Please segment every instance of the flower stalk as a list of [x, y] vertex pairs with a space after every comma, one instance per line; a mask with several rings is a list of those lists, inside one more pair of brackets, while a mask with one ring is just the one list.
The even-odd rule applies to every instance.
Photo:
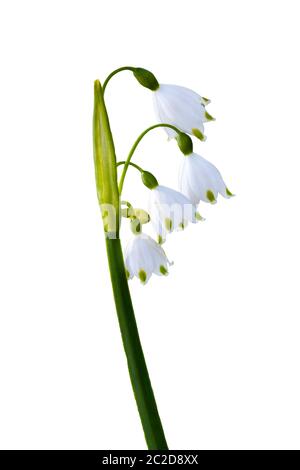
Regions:
[[177, 135], [181, 135], [182, 134], [180, 130], [176, 127], [170, 124], [161, 123], [157, 124], [156, 124], [149, 127], [140, 134], [134, 143], [132, 147], [124, 164], [123, 172], [122, 173], [120, 179], [119, 188], [119, 192], [121, 195], [123, 188], [123, 186], [125, 178], [128, 168], [131, 163], [131, 158], [132, 158], [135, 151], [141, 141], [146, 134], [154, 129], [159, 128], [167, 128], [173, 130]]
[[120, 196], [117, 179], [117, 165], [113, 139], [103, 96], [103, 89], [98, 79], [94, 84], [94, 104], [93, 127], [94, 159], [96, 183], [98, 199], [101, 209], [105, 232], [107, 253], [113, 291], [118, 319], [132, 386], [143, 428], [148, 448], [154, 450], [164, 450], [168, 449], [149, 376], [140, 340], [127, 280], [119, 234], [120, 204]]

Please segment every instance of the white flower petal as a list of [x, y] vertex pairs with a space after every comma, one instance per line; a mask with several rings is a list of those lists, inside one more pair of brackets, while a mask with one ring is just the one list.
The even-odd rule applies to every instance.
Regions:
[[195, 223], [196, 219], [195, 215], [196, 211], [196, 207], [192, 203], [184, 194], [167, 187], [159, 185], [151, 191], [150, 195], [149, 208], [151, 219], [154, 229], [161, 241], [164, 241], [167, 233], [170, 233], [174, 230], [182, 229], [190, 222]]
[[179, 174], [179, 190], [184, 194], [196, 205], [198, 204], [200, 200], [207, 202], [216, 202], [219, 193], [226, 198], [231, 197], [231, 194], [228, 190], [218, 169], [208, 161], [199, 155], [193, 153], [184, 158]]
[[[207, 118], [204, 103], [208, 104], [202, 97], [193, 91], [184, 87], [173, 85], [167, 85], [161, 84], [159, 88], [153, 93], [154, 107], [158, 120], [163, 123], [167, 123], [175, 126], [184, 132], [189, 134], [193, 134], [202, 139], [204, 139], [204, 129], [203, 122], [210, 120], [212, 120]], [[173, 137], [177, 134], [171, 129], [165, 128], [166, 131], [169, 137]]]
[[164, 251], [161, 246], [150, 237], [144, 234], [141, 234], [134, 237], [128, 244], [125, 251], [125, 264], [128, 275], [130, 279], [134, 276], [140, 279], [143, 284], [147, 283], [153, 273], [160, 275], [166, 275], [168, 272], [168, 265], [171, 264], [166, 256]]

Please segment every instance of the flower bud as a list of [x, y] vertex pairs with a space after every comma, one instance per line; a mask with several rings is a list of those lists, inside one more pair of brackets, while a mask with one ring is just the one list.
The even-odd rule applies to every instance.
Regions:
[[141, 85], [153, 91], [155, 91], [159, 88], [159, 84], [155, 76], [149, 71], [145, 69], [141, 68], [135, 68], [133, 72], [133, 73], [135, 77]]
[[191, 138], [186, 134], [182, 132], [178, 133], [180, 134], [177, 134], [176, 138], [178, 146], [184, 155], [188, 155], [192, 153], [193, 151], [193, 143]]
[[147, 171], [143, 171], [141, 174], [142, 181], [145, 186], [152, 190], [153, 189], [154, 189], [158, 186], [158, 182], [154, 175]]
[[132, 218], [134, 215], [134, 209], [131, 207], [126, 207], [128, 208], [123, 208], [121, 209], [121, 213], [122, 217], [127, 218]]
[[150, 220], [150, 215], [145, 210], [137, 208], [133, 210], [133, 215], [138, 219], [141, 224], [147, 224]]

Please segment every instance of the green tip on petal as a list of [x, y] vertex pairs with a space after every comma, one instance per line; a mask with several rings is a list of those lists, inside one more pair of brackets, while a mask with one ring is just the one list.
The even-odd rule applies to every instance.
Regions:
[[162, 236], [160, 235], [158, 235], [157, 240], [159, 245], [163, 244], [164, 241]]
[[139, 219], [138, 219], [134, 217], [134, 218], [131, 219], [130, 223], [130, 227], [133, 234], [136, 235], [140, 234], [142, 231], [141, 223], [140, 223]]
[[173, 223], [171, 219], [170, 218], [166, 218], [164, 222], [165, 222], [165, 224], [166, 230], [170, 232], [172, 229]]
[[160, 268], [160, 273], [165, 276], [168, 274], [168, 271], [165, 266], [161, 265]]
[[198, 221], [203, 221], [205, 220], [204, 217], [203, 218], [199, 212], [195, 212], [195, 219]]
[[215, 118], [206, 111], [205, 112], [205, 117], [207, 120], [208, 121], [215, 121]]
[[201, 141], [204, 142], [206, 140], [206, 136], [198, 129], [197, 128], [193, 128], [192, 130], [192, 134], [196, 137]]
[[216, 203], [216, 199], [213, 192], [210, 190], [209, 189], [206, 193], [206, 196], [209, 201], [209, 202], [214, 203]]
[[204, 105], [207, 105], [211, 103], [211, 100], [205, 97], [201, 97], [201, 101], [202, 101]]
[[232, 193], [231, 192], [226, 186], [226, 192], [227, 196], [232, 197], [234, 197], [234, 194]]
[[186, 229], [185, 228], [185, 223], [183, 222], [179, 224], [179, 228], [182, 230]]
[[128, 270], [126, 268], [126, 274], [127, 280], [130, 278], [130, 274]]
[[147, 278], [147, 275], [145, 271], [144, 270], [140, 270], [138, 274], [139, 278], [142, 283], [145, 283]]

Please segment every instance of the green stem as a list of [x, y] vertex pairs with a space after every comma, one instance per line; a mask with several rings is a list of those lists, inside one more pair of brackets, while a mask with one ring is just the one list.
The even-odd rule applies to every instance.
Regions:
[[133, 72], [136, 69], [133, 67], [129, 66], [125, 66], [117, 69], [110, 73], [106, 79], [105, 80], [103, 84], [103, 92], [104, 94], [107, 85], [111, 78], [118, 73], [124, 71], [128, 70]]
[[[128, 285], [119, 235], [119, 223], [117, 220], [115, 232], [111, 227], [108, 231], [105, 224], [106, 245], [108, 261], [117, 314], [131, 381], [148, 448], [152, 450], [167, 450], [167, 445], [154, 396], [144, 356], [139, 336]], [[103, 91], [99, 81], [95, 81], [94, 90], [94, 106], [93, 129], [94, 155], [97, 192], [101, 210], [104, 211], [103, 206], [104, 204], [106, 213], [108, 204], [113, 207], [118, 217], [120, 201], [116, 175], [116, 160], [114, 146], [103, 96]]]
[[[144, 171], [141, 167], [136, 164], [132, 162], [129, 162], [129, 165], [135, 168], [142, 173]], [[126, 161], [121, 161], [117, 163], [117, 167], [123, 165], [127, 164], [126, 163]]]
[[131, 159], [138, 145], [145, 135], [152, 130], [160, 127], [169, 128], [173, 130], [179, 134], [181, 134], [181, 131], [176, 127], [170, 124], [162, 123], [158, 124], [156, 124], [152, 126], [151, 126], [141, 133], [134, 143], [129, 153], [124, 165], [123, 171], [120, 178], [119, 187], [119, 194], [121, 195], [124, 183], [124, 181], [127, 171], [128, 167], [130, 164]]
[[136, 322], [125, 271], [120, 241], [120, 239], [106, 239], [106, 244], [113, 290], [118, 318], [124, 347], [127, 359], [128, 367], [132, 385], [142, 424], [148, 449], [157, 450], [167, 450], [168, 448], [151, 384], [142, 348]]

